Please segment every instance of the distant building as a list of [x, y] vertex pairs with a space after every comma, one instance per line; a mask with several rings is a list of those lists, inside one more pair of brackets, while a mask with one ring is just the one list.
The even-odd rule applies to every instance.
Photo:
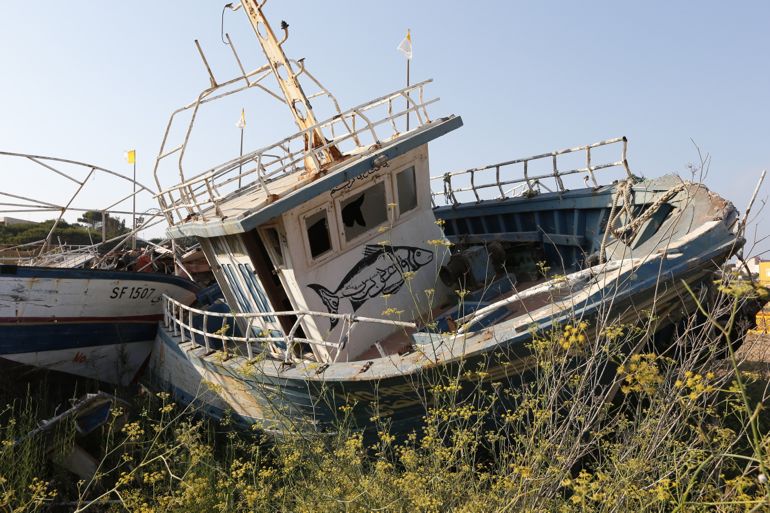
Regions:
[[23, 224], [36, 224], [36, 222], [28, 220], [15, 218], [5, 216], [7, 217], [0, 217], [0, 226], [20, 225]]
[[761, 285], [770, 286], [770, 260], [764, 260], [756, 256], [746, 260], [746, 267], [749, 273], [758, 280]]
[[[770, 261], [762, 260], [758, 257], [755, 257], [746, 262], [753, 274], [752, 263], [756, 266], [757, 270], [756, 273], [758, 283], [766, 287], [770, 287]], [[756, 327], [754, 331], [765, 334], [770, 334], [770, 303], [765, 304], [764, 308], [756, 314]]]
[[759, 265], [761, 261], [761, 258], [757, 256], [751, 258], [746, 261], [746, 266], [751, 274], [755, 275], [759, 273]]
[[770, 286], [770, 261], [761, 261], [758, 265], [758, 279], [759, 283], [765, 286]]

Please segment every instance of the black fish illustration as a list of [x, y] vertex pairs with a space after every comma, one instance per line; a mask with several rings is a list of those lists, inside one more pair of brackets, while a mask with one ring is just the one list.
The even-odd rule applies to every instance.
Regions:
[[[366, 245], [364, 249], [364, 256], [345, 276], [341, 281], [336, 290], [332, 291], [319, 284], [308, 284], [320, 297], [329, 313], [338, 313], [340, 300], [344, 298], [349, 299], [355, 312], [368, 300], [379, 295], [396, 293], [404, 284], [403, 273], [416, 271], [433, 260], [433, 252], [422, 248], [405, 246]], [[338, 319], [332, 318], [330, 324], [330, 330], [336, 326]]]

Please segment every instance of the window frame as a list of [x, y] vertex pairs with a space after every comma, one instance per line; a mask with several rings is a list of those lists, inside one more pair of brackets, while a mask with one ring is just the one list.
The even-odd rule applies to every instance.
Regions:
[[[412, 162], [400, 168], [396, 171], [392, 172], [392, 185], [394, 201], [397, 205], [395, 212], [396, 221], [407, 218], [420, 210], [421, 206], [421, 188], [417, 176], [417, 161], [412, 161]], [[413, 168], [413, 172], [415, 189], [415, 206], [411, 209], [403, 213], [400, 210], [400, 204], [398, 201], [398, 175], [403, 172], [409, 169], [410, 167]]]
[[[393, 202], [392, 179], [388, 179], [389, 173], [385, 173], [344, 193], [333, 198], [334, 202], [335, 219], [338, 228], [337, 232], [340, 246], [343, 250], [360, 245], [362, 242], [370, 239], [381, 233], [379, 227], [389, 225], [395, 223], [394, 210], [388, 206]], [[365, 191], [366, 190], [375, 186], [380, 183], [383, 183], [385, 194], [385, 202], [386, 220], [383, 222], [348, 241], [346, 236], [344, 223], [342, 220], [342, 202]]]

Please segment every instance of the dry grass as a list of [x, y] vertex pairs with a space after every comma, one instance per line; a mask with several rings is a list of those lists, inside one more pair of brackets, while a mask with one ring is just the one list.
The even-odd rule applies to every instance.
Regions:
[[[13, 443], [35, 420], [29, 404], [8, 411], [2, 429], [3, 457], [0, 461], [0, 506], [5, 511], [354, 511], [564, 511], [769, 511], [770, 426], [764, 410], [768, 400], [768, 337], [753, 337], [736, 353], [729, 352], [722, 334], [737, 344], [733, 329], [741, 304], [753, 292], [726, 287], [705, 316], [694, 317], [681, 326], [667, 352], [658, 355], [645, 343], [649, 333], [639, 325], [591, 324], [579, 319], [547, 333], [534, 333], [532, 346], [538, 360], [537, 379], [524, 386], [489, 385], [483, 366], [430, 385], [432, 404], [425, 414], [424, 429], [402, 440], [391, 436], [384, 421], [372, 444], [342, 423], [336, 437], [300, 437], [268, 442], [258, 433], [232, 430], [227, 420], [217, 423], [201, 420], [191, 408], [180, 407], [165, 393], [144, 398], [130, 423], [112, 422], [98, 438], [104, 456], [95, 479], [68, 484], [55, 464], [47, 463], [35, 440]], [[620, 366], [615, 381], [604, 384], [599, 376], [609, 364]], [[641, 352], [625, 353], [620, 349], [641, 344]], [[613, 389], [620, 389], [613, 402], [606, 401]]]

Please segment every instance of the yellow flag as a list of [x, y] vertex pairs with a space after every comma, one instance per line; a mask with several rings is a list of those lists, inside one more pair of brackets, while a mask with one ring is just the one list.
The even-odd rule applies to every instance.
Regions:
[[136, 151], [134, 150], [129, 150], [125, 152], [124, 156], [128, 164], [135, 164], [135, 157]]
[[236, 125], [237, 128], [244, 129], [246, 126], [245, 110], [243, 109], [242, 109], [240, 118]]

